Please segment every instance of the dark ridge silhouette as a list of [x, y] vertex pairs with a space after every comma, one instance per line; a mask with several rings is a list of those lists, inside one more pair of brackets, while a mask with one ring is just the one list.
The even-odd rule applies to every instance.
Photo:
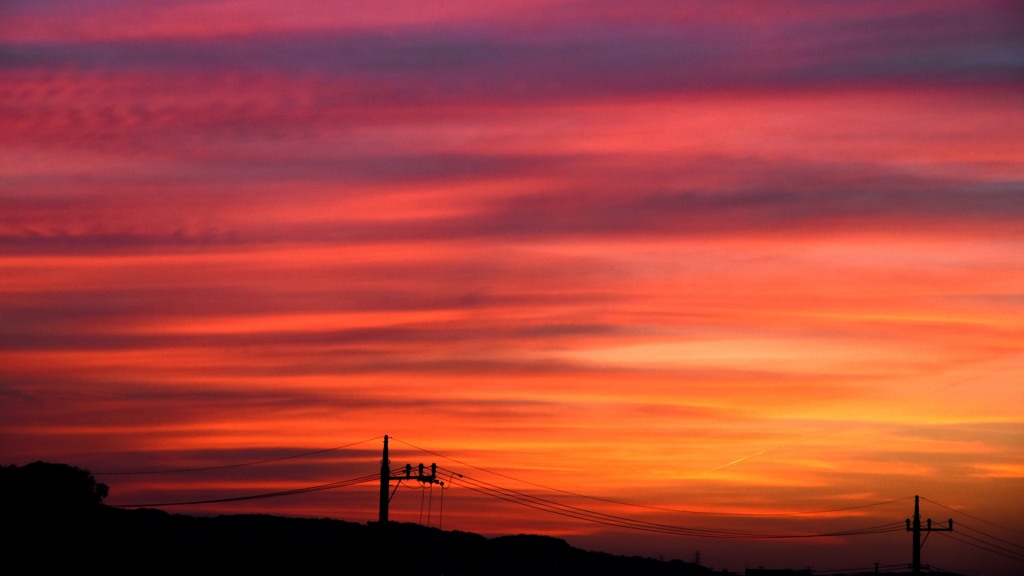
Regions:
[[[572, 574], [595, 576], [709, 576], [713, 571], [697, 564], [579, 550], [560, 538], [532, 535], [503, 536], [489, 539], [477, 534], [431, 528], [409, 523], [365, 524], [329, 519], [294, 518], [264, 515], [234, 515], [207, 517], [177, 515], [154, 509], [123, 510], [102, 504], [108, 488], [96, 482], [89, 472], [68, 465], [37, 462], [21, 467], [0, 465], [0, 516], [3, 524], [5, 564], [29, 572], [49, 573], [94, 569], [108, 575], [151, 573], [224, 574], [248, 573], [259, 574], [369, 573], [464, 576], [542, 576]], [[804, 574], [797, 571], [752, 570], [751, 574]]]
[[39, 572], [98, 569], [107, 574], [171, 573], [206, 574], [258, 573], [366, 573], [372, 570], [389, 574], [539, 576], [584, 572], [592, 575], [683, 576], [710, 574], [707, 568], [679, 561], [669, 562], [580, 550], [557, 538], [521, 535], [489, 539], [473, 533], [441, 530], [408, 523], [365, 524], [329, 519], [290, 518], [266, 515], [238, 515], [207, 517], [177, 515], [154, 509], [122, 510], [101, 503], [108, 490], [86, 471], [69, 465], [38, 462], [24, 466], [0, 467], [0, 509], [6, 541], [6, 563]]

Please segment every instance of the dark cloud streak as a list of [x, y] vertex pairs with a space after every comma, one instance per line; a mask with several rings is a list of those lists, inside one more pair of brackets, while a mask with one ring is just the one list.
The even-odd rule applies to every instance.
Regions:
[[[324, 223], [265, 222], [240, 228], [228, 226], [188, 229], [142, 230], [129, 223], [120, 230], [71, 229], [56, 223], [39, 226], [17, 226], [17, 211], [9, 214], [8, 230], [0, 235], [0, 244], [8, 254], [145, 252], [236, 248], [277, 242], [320, 244], [344, 244], [440, 241], [459, 239], [487, 239], [491, 241], [612, 236], [683, 239], [700, 235], [755, 235], [778, 236], [889, 232], [912, 229], [937, 234], [953, 229], [966, 233], [984, 228], [986, 233], [1019, 234], [1024, 212], [1024, 193], [1013, 183], [973, 184], [923, 180], [895, 188], [883, 185], [868, 187], [832, 186], [814, 173], [817, 190], [774, 188], [734, 191], [667, 190], [663, 191], [587, 190], [522, 195], [492, 200], [462, 216], [442, 216], [393, 221], [365, 221], [357, 214]], [[796, 187], [812, 187], [808, 181]], [[19, 204], [32, 206], [28, 199]]]
[[819, 18], [787, 23], [768, 33], [750, 22], [686, 23], [646, 22], [617, 27], [595, 24], [533, 29], [530, 33], [510, 36], [483, 29], [423, 29], [391, 34], [342, 32], [290, 33], [214, 39], [163, 39], [61, 44], [8, 44], [0, 46], [3, 67], [10, 70], [41, 67], [107, 73], [155, 70], [171, 75], [213, 74], [280, 75], [354, 82], [379, 105], [501, 102], [507, 105], [569, 98], [573, 100], [708, 90], [776, 89], [849, 84], [981, 83], [1020, 82], [1024, 68], [1020, 26], [996, 11], [979, 10], [876, 15], [869, 21]]

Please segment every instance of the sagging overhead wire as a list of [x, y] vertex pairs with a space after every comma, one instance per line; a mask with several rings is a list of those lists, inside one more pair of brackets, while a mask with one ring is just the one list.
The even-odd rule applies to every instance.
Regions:
[[575, 497], [624, 506], [683, 514], [722, 516], [749, 517], [763, 516], [770, 517], [780, 517], [824, 514], [856, 510], [885, 505], [910, 500], [914, 497], [909, 496], [883, 501], [851, 506], [819, 510], [775, 513], [776, 512], [755, 512], [745, 513], [690, 510], [639, 504], [577, 493], [540, 484], [520, 479], [498, 472], [477, 466], [412, 444], [391, 436], [391, 440], [405, 445], [428, 454], [453, 462], [466, 467], [545, 490], [564, 494]]
[[[942, 536], [983, 551], [1020, 562], [1024, 562], [1024, 545], [973, 527], [962, 520], [958, 520], [956, 532], [940, 532]], [[957, 514], [999, 529], [1018, 534], [1024, 534], [1022, 531], [996, 523], [927, 498], [920, 499], [949, 510]]]
[[1024, 531], [1018, 529], [1012, 528], [987, 520], [952, 507], [921, 496], [921, 500], [922, 500], [957, 513], [958, 514], [969, 517], [992, 526], [1015, 533], [1024, 535]]
[[480, 494], [541, 511], [589, 522], [620, 528], [673, 535], [708, 538], [731, 539], [785, 539], [818, 538], [863, 535], [897, 531], [901, 531], [905, 528], [902, 521], [855, 529], [822, 533], [782, 534], [725, 531], [701, 529], [671, 524], [656, 523], [638, 519], [604, 513], [570, 505], [500, 486], [468, 476], [464, 475], [456, 482], [462, 486]]
[[290, 490], [233, 497], [179, 502], [150, 503], [114, 505], [114, 507], [124, 508], [165, 507], [170, 506], [197, 505], [232, 502], [250, 500], [297, 495], [352, 486], [379, 480], [380, 474], [373, 474], [365, 476], [324, 484]]
[[[213, 504], [288, 496], [297, 495], [353, 486], [366, 483], [379, 481], [380, 475], [376, 473], [355, 478], [318, 485], [288, 490], [233, 497], [188, 501], [155, 503], [112, 505], [118, 508], [134, 508]], [[400, 473], [403, 469], [394, 469], [390, 471], [394, 475]]]
[[984, 551], [1006, 558], [1022, 562], [1024, 562], [1024, 554], [1019, 553], [1004, 547], [996, 545], [978, 538], [963, 533], [957, 534], [946, 532], [939, 532], [943, 536]]

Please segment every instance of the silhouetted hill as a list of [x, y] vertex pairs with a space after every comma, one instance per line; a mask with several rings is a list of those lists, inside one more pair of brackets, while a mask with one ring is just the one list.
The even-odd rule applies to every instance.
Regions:
[[592, 575], [681, 576], [710, 574], [707, 568], [679, 561], [666, 562], [647, 558], [618, 556], [573, 548], [563, 540], [549, 537], [520, 535], [488, 539], [477, 534], [441, 530], [406, 523], [364, 524], [328, 519], [287, 518], [264, 515], [198, 517], [170, 514], [155, 509], [121, 510], [100, 503], [107, 491], [83, 470], [59, 464], [34, 463], [24, 467], [0, 467], [0, 479], [4, 532], [11, 535], [5, 544], [6, 563], [34, 572], [98, 569], [107, 574], [151, 573], [226, 574], [249, 572], [261, 574], [350, 573], [363, 574], [373, 571], [384, 574], [538, 576], [582, 573]]

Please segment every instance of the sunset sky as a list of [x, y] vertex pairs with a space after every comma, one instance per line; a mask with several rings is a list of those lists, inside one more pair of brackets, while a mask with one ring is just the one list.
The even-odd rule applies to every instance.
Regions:
[[[515, 505], [471, 490], [470, 478], [607, 514], [703, 530], [764, 534], [817, 534], [904, 522], [920, 493], [923, 516], [979, 529], [931, 536], [923, 561], [974, 575], [1024, 572], [1024, 165], [1024, 6], [1015, 1], [518, 1], [7, 0], [0, 4], [0, 465], [55, 460], [86, 468], [111, 487], [110, 504], [173, 503], [291, 490], [375, 474], [386, 433], [394, 465], [437, 462], [445, 471], [443, 528], [494, 534], [547, 533], [591, 549], [701, 561], [716, 568], [775, 567], [845, 568], [910, 562], [910, 537], [903, 529], [876, 535], [786, 540], [695, 538], [626, 530]], [[165, 509], [194, 514], [264, 512], [360, 521], [376, 520], [375, 483], [299, 496]], [[411, 484], [396, 492], [391, 519], [437, 525], [441, 491]], [[340, 449], [258, 465], [199, 472], [168, 472], [286, 458], [330, 448]]]

